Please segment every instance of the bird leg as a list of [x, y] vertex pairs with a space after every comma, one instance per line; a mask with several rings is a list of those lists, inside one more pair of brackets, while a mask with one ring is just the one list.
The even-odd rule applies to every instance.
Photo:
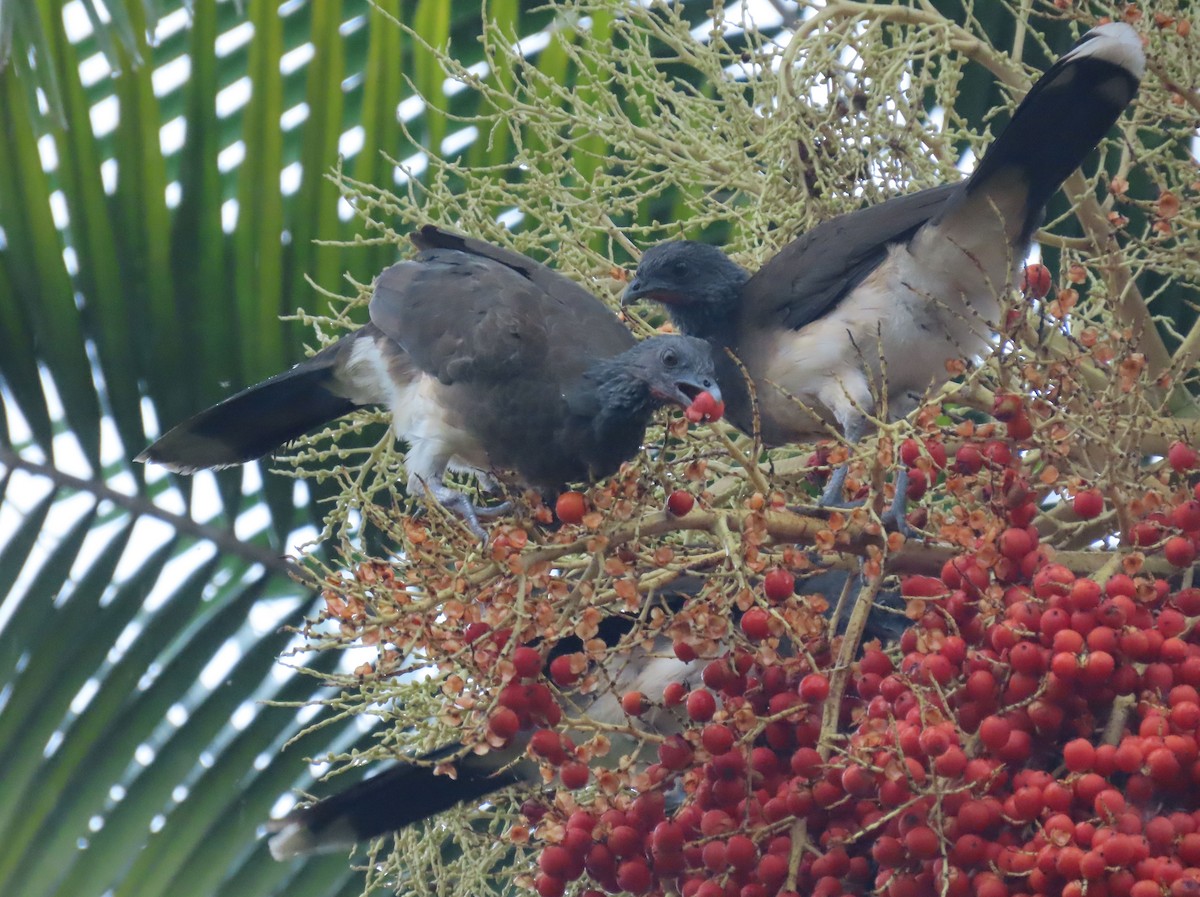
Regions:
[[[906, 519], [908, 475], [907, 468], [900, 463], [894, 480], [895, 490], [893, 500], [882, 515], [881, 520], [885, 528], [893, 528], [907, 537], [911, 531]], [[862, 502], [846, 502], [843, 493], [850, 463], [849, 459], [834, 470], [819, 501], [819, 507], [849, 508], [858, 506]], [[865, 415], [857, 414], [847, 421], [844, 430], [846, 440], [852, 445], [856, 445], [868, 429]]]
[[899, 463], [894, 479], [894, 496], [888, 508], [884, 511], [881, 520], [885, 528], [891, 527], [905, 537], [911, 536], [911, 530], [907, 521], [907, 509], [908, 469], [905, 464]]
[[[844, 507], [853, 506], [846, 504], [843, 493], [850, 463], [849, 459], [835, 469], [819, 501], [820, 507]], [[844, 434], [846, 441], [855, 446], [866, 432], [866, 417], [860, 413], [849, 417], [844, 426]]]

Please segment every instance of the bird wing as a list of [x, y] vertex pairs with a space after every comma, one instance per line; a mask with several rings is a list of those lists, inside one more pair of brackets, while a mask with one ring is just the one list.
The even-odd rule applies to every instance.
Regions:
[[577, 282], [521, 253], [481, 240], [429, 225], [425, 225], [410, 234], [410, 239], [418, 249], [451, 249], [500, 263], [518, 273], [542, 291], [581, 308], [605, 309], [604, 305], [591, 293]]
[[790, 243], [764, 265], [743, 287], [741, 334], [756, 328], [782, 328], [797, 330], [827, 314], [884, 260], [890, 245], [907, 240], [918, 228], [938, 214], [950, 198], [962, 189], [963, 183], [952, 183], [901, 196], [825, 221]]
[[603, 303], [574, 281], [524, 257], [480, 241], [458, 237], [461, 246], [425, 248], [415, 259], [389, 267], [377, 278], [370, 308], [371, 321], [388, 337], [403, 347], [419, 368], [445, 384], [469, 383], [484, 384], [543, 376], [560, 386], [572, 383], [595, 359], [618, 354], [633, 345], [633, 337]]
[[518, 470], [529, 484], [549, 487], [589, 475], [588, 465], [573, 448], [567, 396], [577, 390], [585, 372], [596, 360], [618, 355], [636, 342], [610, 309], [573, 281], [523, 257], [476, 240], [455, 237], [458, 246], [425, 248], [415, 259], [394, 265], [378, 276], [370, 309], [371, 321], [433, 383], [428, 391], [436, 408], [417, 419], [394, 407], [393, 419], [412, 423], [396, 429], [403, 438], [439, 431], [432, 418], [448, 420], [463, 433], [478, 465], [480, 452], [486, 455], [486, 467]]

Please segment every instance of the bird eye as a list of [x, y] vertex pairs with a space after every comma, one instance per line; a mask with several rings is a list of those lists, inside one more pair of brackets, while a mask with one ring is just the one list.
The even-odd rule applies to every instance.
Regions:
[[663, 352], [661, 357], [663, 365], [668, 368], [672, 368], [676, 366], [678, 362], [678, 358], [677, 354], [674, 350], [668, 349]]
[[673, 263], [672, 267], [673, 273], [677, 276], [685, 276], [688, 272], [688, 265], [686, 261], [682, 260], [678, 260]]

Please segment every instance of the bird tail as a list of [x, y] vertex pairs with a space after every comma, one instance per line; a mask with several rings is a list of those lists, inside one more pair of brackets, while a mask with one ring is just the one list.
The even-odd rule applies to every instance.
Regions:
[[[420, 822], [461, 803], [480, 802], [500, 789], [532, 776], [534, 769], [530, 761], [504, 763], [514, 759], [514, 752], [506, 750], [481, 756], [469, 755], [456, 762], [456, 776], [436, 775], [432, 765], [401, 763], [315, 803], [297, 808], [283, 817], [267, 822], [267, 829], [274, 833], [269, 842], [270, 854], [278, 860], [343, 849]], [[424, 759], [434, 761], [438, 757], [432, 756]]]
[[1096, 146], [1133, 99], [1145, 69], [1145, 58], [1139, 34], [1125, 23], [1108, 23], [1091, 29], [1036, 82], [1015, 111], [1009, 124], [990, 146], [968, 182], [968, 194], [1015, 173], [1027, 183], [1026, 217], [1021, 238], [1027, 239], [1040, 222], [1043, 209], [1054, 192]]
[[197, 414], [170, 430], [139, 454], [134, 460], [160, 464], [177, 473], [190, 474], [202, 469], [229, 467], [262, 457], [284, 444], [319, 426], [350, 412], [359, 405], [337, 391], [337, 375], [341, 356], [352, 337], [347, 337], [289, 370], [248, 388]]

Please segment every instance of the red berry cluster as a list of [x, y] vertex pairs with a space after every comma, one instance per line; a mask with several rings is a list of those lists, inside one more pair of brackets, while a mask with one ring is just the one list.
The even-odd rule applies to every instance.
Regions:
[[[1007, 586], [1004, 612], [985, 624], [968, 593], [989, 585], [985, 571], [967, 557], [948, 564], [942, 580], [911, 577], [904, 591], [922, 596], [932, 609], [903, 636], [899, 663], [879, 649], [868, 649], [856, 666], [840, 712], [850, 736], [828, 759], [817, 750], [829, 679], [800, 665], [761, 665], [753, 654], [739, 653], [707, 664], [703, 688], [668, 687], [661, 703], [680, 707], [694, 726], [663, 741], [642, 793], [631, 801], [603, 800], [567, 816], [560, 841], [543, 849], [536, 887], [542, 897], [558, 897], [570, 881], [586, 875], [602, 890], [730, 897], [769, 897], [782, 891], [790, 874], [800, 894], [973, 895], [1168, 895], [1200, 893], [1200, 812], [1186, 812], [1200, 794], [1200, 645], [1191, 636], [1191, 623], [1200, 613], [1200, 588], [1170, 593], [1163, 582], [1114, 575], [1105, 586], [1047, 563], [1028, 582]], [[1119, 695], [1135, 701], [1118, 731], [1101, 732]], [[661, 790], [680, 778], [687, 796], [681, 808], [669, 813]], [[622, 704], [635, 717], [653, 703], [640, 693], [629, 693]], [[534, 752], [550, 760], [559, 743], [548, 737]], [[810, 839], [796, 854], [798, 820]]]
[[[655, 762], [634, 779], [635, 793], [603, 792], [525, 808], [545, 842], [535, 886], [541, 897], [557, 897], [581, 877], [601, 891], [710, 897], [773, 897], [778, 894], [985, 897], [1179, 897], [1200, 894], [1200, 637], [1200, 591], [1130, 571], [1092, 579], [1054, 562], [1031, 522], [1038, 500], [1021, 479], [1005, 441], [967, 441], [950, 464], [940, 440], [903, 444], [900, 457], [915, 470], [979, 478], [983, 496], [1005, 524], [945, 564], [940, 577], [909, 576], [901, 583], [914, 623], [893, 652], [868, 646], [839, 691], [831, 687], [829, 645], [801, 657], [779, 653], [776, 614], [793, 598], [795, 579], [784, 567], [765, 570], [761, 598], [739, 620], [745, 646], [707, 663], [701, 688], [671, 682], [661, 696], [627, 692], [620, 702], [630, 718], [674, 711], [682, 730], [662, 739]], [[1164, 513], [1158, 546], [1196, 538], [1191, 498]], [[562, 741], [540, 732], [535, 753], [554, 765], [570, 757]], [[1196, 460], [1175, 449], [1168, 463], [1178, 472], [1188, 472]], [[678, 643], [681, 660], [696, 656], [688, 643]], [[831, 727], [830, 694], [841, 695]]]
[[[1143, 501], [1140, 506], [1140, 513], [1134, 514], [1125, 540], [1128, 544], [1144, 550], [1161, 550], [1167, 561], [1177, 567], [1190, 567], [1200, 551], [1200, 483], [1189, 492], [1180, 489], [1176, 494], [1177, 503], [1173, 507], [1149, 509]], [[1072, 498], [1072, 509], [1079, 518], [1092, 519], [1099, 516], [1105, 505], [1104, 496], [1098, 488], [1080, 490]], [[1189, 446], [1177, 441], [1170, 446], [1166, 458], [1167, 464], [1176, 474], [1186, 474], [1197, 467], [1197, 452]]]

